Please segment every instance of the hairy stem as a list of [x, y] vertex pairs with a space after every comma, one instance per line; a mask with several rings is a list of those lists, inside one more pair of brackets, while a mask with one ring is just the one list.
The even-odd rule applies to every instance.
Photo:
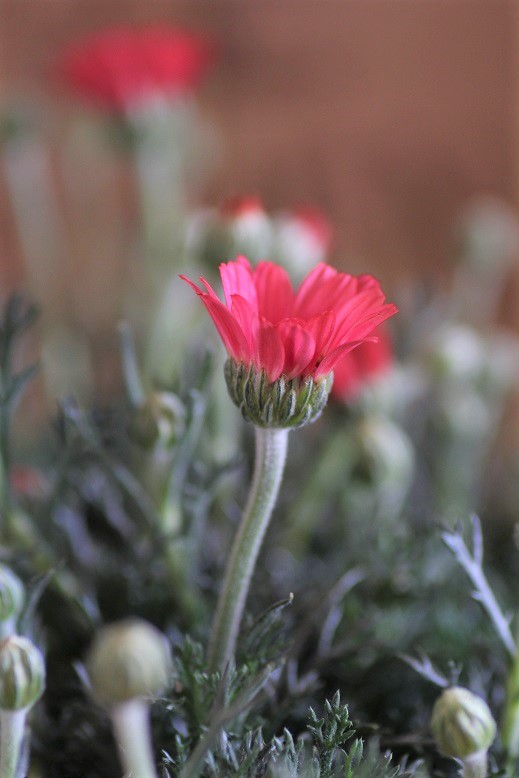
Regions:
[[256, 427], [256, 458], [252, 484], [242, 521], [232, 548], [213, 624], [209, 652], [209, 664], [212, 671], [223, 670], [234, 653], [239, 628], [251, 579], [264, 536], [279, 492], [286, 456], [288, 437], [288, 429], [264, 429]]

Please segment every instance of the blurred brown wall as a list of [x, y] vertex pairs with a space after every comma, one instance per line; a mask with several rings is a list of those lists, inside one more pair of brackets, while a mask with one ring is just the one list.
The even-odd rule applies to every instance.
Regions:
[[[225, 151], [204, 196], [209, 203], [240, 192], [259, 192], [269, 207], [279, 208], [297, 201], [313, 201], [326, 210], [337, 226], [337, 261], [351, 255], [354, 267], [375, 270], [386, 280], [409, 272], [440, 272], [447, 267], [450, 229], [457, 210], [471, 194], [490, 191], [513, 201], [516, 195], [517, 161], [518, 40], [517, 5], [501, 0], [168, 0], [0, 0], [1, 39], [0, 81], [4, 95], [47, 93], [63, 100], [49, 80], [56, 52], [72, 38], [109, 24], [165, 20], [212, 33], [221, 44], [222, 62], [200, 92], [201, 111], [216, 124]], [[0, 206], [1, 250], [4, 258], [16, 256], [16, 241], [9, 226], [8, 206]]]

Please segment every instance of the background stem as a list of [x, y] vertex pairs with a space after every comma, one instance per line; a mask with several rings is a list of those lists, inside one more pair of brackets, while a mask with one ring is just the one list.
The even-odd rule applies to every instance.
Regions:
[[111, 717], [120, 758], [124, 771], [124, 778], [129, 775], [133, 778], [157, 778], [151, 742], [149, 716], [149, 705], [143, 699], [133, 699], [119, 705], [112, 709]]

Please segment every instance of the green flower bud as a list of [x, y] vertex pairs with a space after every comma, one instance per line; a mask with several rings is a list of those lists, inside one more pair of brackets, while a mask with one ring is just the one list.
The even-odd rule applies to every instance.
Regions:
[[315, 381], [312, 377], [287, 379], [282, 376], [274, 382], [270, 382], [264, 370], [259, 370], [252, 365], [248, 366], [229, 357], [225, 365], [225, 378], [231, 399], [240, 410], [244, 418], [257, 426], [265, 428], [296, 428], [315, 421], [320, 415], [326, 404], [333, 381], [333, 372]]
[[11, 569], [5, 565], [0, 564], [0, 623], [17, 617], [21, 611], [23, 607], [25, 599], [25, 592], [24, 585]]
[[167, 447], [173, 445], [183, 433], [185, 426], [185, 409], [181, 401], [175, 394], [168, 392], [152, 392], [140, 406], [136, 408], [130, 421], [129, 430], [130, 435], [137, 443], [145, 448], [150, 448], [158, 444]]
[[402, 484], [405, 488], [409, 484], [412, 476], [414, 464], [414, 453], [411, 442], [403, 430], [389, 419], [377, 414], [373, 414], [362, 419], [355, 430], [355, 437], [357, 457], [355, 464], [355, 470], [365, 477], [366, 481], [372, 484], [380, 485], [384, 484], [393, 485]]
[[103, 705], [110, 707], [140, 697], [157, 694], [167, 686], [170, 679], [172, 664], [169, 645], [164, 635], [152, 625], [141, 619], [128, 619], [106, 627], [99, 633], [92, 646], [86, 664], [94, 694]]
[[485, 366], [486, 356], [485, 343], [479, 334], [473, 329], [467, 326], [459, 325], [447, 325], [434, 332], [427, 346], [427, 360], [434, 377], [441, 379], [447, 379], [464, 382], [478, 380]]
[[32, 707], [42, 695], [45, 687], [45, 665], [42, 653], [29, 639], [17, 635], [13, 635], [0, 642], [0, 710], [9, 711], [16, 711]]
[[496, 733], [496, 724], [485, 701], [462, 687], [453, 687], [444, 691], [434, 705], [431, 721], [431, 727], [438, 749], [446, 756], [456, 758], [463, 761], [471, 756], [480, 752], [486, 752], [494, 740]]

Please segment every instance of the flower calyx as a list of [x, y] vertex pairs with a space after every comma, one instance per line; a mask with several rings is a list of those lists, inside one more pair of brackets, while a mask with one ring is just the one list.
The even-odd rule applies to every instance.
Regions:
[[226, 361], [224, 371], [228, 390], [233, 402], [240, 410], [245, 420], [263, 428], [280, 428], [291, 429], [301, 427], [318, 419], [326, 404], [333, 381], [333, 372], [316, 380], [310, 376], [287, 379], [282, 375], [272, 383], [265, 370], [237, 362], [231, 357]]
[[45, 663], [41, 651], [27, 638], [17, 635], [13, 635], [0, 642], [0, 711], [17, 711], [30, 708], [36, 703], [43, 693], [45, 686]]

